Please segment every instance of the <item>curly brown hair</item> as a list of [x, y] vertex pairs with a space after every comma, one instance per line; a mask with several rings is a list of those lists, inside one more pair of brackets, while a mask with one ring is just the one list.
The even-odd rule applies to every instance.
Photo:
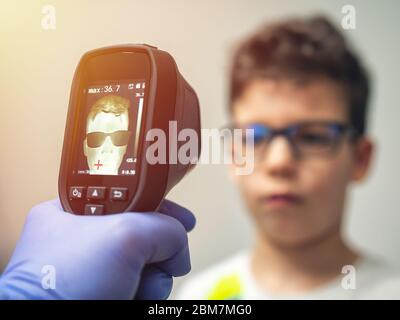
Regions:
[[310, 81], [322, 76], [331, 79], [340, 84], [346, 94], [349, 107], [349, 121], [359, 135], [363, 135], [366, 130], [366, 122], [370, 84], [368, 73], [359, 58], [352, 50], [341, 33], [325, 16], [315, 16], [307, 18], [291, 18], [278, 22], [264, 25], [242, 41], [234, 53], [230, 73], [230, 87], [229, 100], [230, 112], [232, 112], [233, 103], [241, 94], [250, 81], [258, 78], [287, 79], [295, 79], [303, 81]]

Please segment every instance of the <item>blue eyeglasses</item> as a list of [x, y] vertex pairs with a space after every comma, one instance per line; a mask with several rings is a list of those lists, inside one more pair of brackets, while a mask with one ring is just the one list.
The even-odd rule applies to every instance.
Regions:
[[358, 137], [356, 130], [351, 126], [345, 123], [337, 122], [315, 121], [311, 122], [306, 122], [296, 123], [287, 127], [279, 129], [273, 129], [272, 127], [259, 123], [255, 123], [240, 127], [231, 126], [230, 129], [242, 129], [241, 136], [242, 149], [246, 149], [246, 144], [250, 138], [254, 138], [254, 154], [256, 159], [263, 155], [268, 145], [274, 137], [283, 136], [287, 139], [295, 155], [300, 157], [309, 156], [326, 156], [334, 154], [338, 147], [345, 137], [349, 137], [354, 140]]

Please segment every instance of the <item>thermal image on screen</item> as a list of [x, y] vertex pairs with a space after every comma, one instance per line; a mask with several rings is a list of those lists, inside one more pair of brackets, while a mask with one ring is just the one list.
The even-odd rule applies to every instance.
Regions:
[[99, 175], [135, 175], [137, 141], [139, 136], [145, 86], [144, 82], [135, 81], [131, 82], [99, 85], [95, 86], [90, 86], [87, 90], [87, 97], [86, 102], [87, 114], [83, 124], [84, 132], [82, 142], [84, 159], [80, 161], [78, 173], [82, 174]]

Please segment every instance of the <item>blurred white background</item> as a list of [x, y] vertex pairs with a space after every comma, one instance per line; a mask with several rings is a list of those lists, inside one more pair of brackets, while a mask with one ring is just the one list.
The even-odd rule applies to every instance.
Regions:
[[[236, 41], [264, 22], [294, 14], [324, 13], [340, 26], [343, 5], [350, 4], [356, 8], [356, 29], [344, 31], [365, 59], [374, 76], [374, 89], [371, 106], [370, 131], [379, 146], [372, 173], [365, 183], [355, 187], [347, 209], [346, 234], [355, 245], [392, 261], [400, 262], [400, 237], [399, 170], [400, 156], [398, 122], [400, 116], [398, 80], [400, 69], [399, 57], [400, 1], [312, 1], [266, 0], [228, 1], [138, 0], [100, 1], [44, 1], [0, 0], [0, 142], [1, 148], [0, 173], [0, 270], [4, 268], [16, 243], [29, 209], [38, 202], [57, 197], [57, 181], [70, 86], [75, 67], [84, 52], [97, 47], [121, 43], [149, 43], [169, 52], [175, 57], [181, 72], [198, 93], [201, 105], [203, 128], [216, 128], [226, 123], [226, 101], [228, 60]], [[190, 235], [193, 272], [197, 272], [243, 248], [251, 243], [251, 226], [246, 217], [246, 212], [234, 187], [229, 180], [226, 168], [219, 165], [200, 165], [170, 193], [169, 198], [191, 209], [197, 215], [197, 227]], [[42, 9], [47, 3], [56, 9], [56, 30], [44, 30], [41, 25]], [[177, 288], [183, 279], [177, 279]]]

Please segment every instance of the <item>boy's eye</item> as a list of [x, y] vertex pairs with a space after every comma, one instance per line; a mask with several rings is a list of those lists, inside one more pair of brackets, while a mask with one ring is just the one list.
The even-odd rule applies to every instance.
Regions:
[[270, 130], [269, 128], [263, 125], [256, 124], [252, 124], [254, 125], [247, 126], [247, 129], [252, 129], [252, 132], [254, 133], [250, 134], [254, 137], [254, 143], [255, 145], [260, 143], [266, 139], [269, 136]]
[[299, 143], [304, 145], [313, 146], [324, 146], [329, 145], [332, 143], [334, 138], [331, 133], [327, 130], [325, 131], [321, 130], [317, 132], [299, 132], [296, 136], [295, 140]]
[[262, 142], [265, 138], [265, 136], [260, 134], [256, 134], [255, 132], [254, 137], [254, 144], [258, 144]]

